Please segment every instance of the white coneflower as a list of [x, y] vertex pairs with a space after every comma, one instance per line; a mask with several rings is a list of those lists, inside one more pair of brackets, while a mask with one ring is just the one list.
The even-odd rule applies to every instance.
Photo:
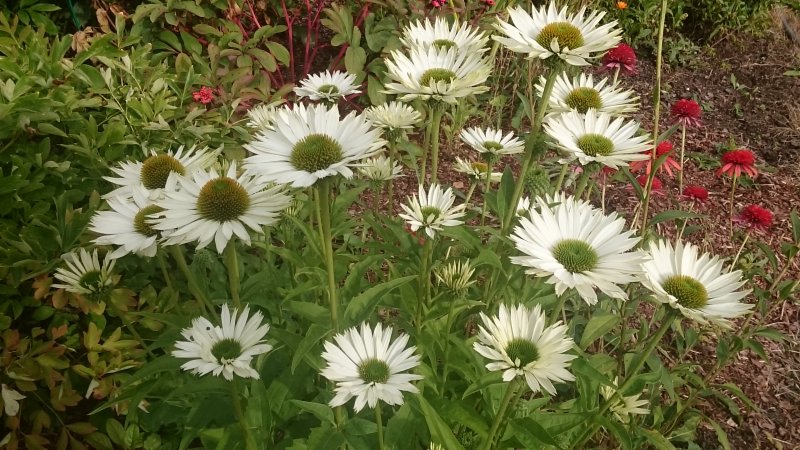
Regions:
[[751, 291], [738, 290], [747, 282], [742, 277], [742, 272], [738, 270], [731, 272], [723, 271], [723, 262], [707, 253], [700, 255], [697, 247], [690, 243], [679, 242], [674, 248], [670, 242], [664, 241], [650, 243], [650, 253], [653, 258], [642, 265], [644, 270], [642, 284], [653, 292], [657, 300], [676, 309], [686, 317], [704, 324], [712, 323], [730, 329], [730, 319], [741, 316], [750, 310], [754, 305], [739, 302]]
[[210, 373], [216, 376], [222, 375], [225, 379], [231, 381], [234, 376], [259, 379], [259, 373], [251, 367], [252, 358], [271, 351], [272, 346], [264, 342], [264, 338], [269, 330], [269, 324], [263, 323], [264, 316], [257, 311], [250, 317], [248, 305], [238, 315], [235, 308], [231, 313], [227, 304], [222, 307], [221, 326], [214, 326], [207, 318], [200, 317], [193, 319], [191, 327], [183, 329], [181, 333], [186, 340], [175, 342], [176, 350], [171, 351], [174, 357], [190, 360], [182, 364], [181, 369], [201, 376]]
[[555, 2], [551, 2], [546, 8], [543, 4], [540, 8], [533, 6], [529, 15], [522, 7], [518, 6], [508, 10], [510, 23], [498, 19], [497, 29], [506, 36], [497, 35], [493, 38], [515, 52], [526, 53], [530, 59], [536, 58], [544, 60], [554, 56], [572, 65], [581, 66], [590, 64], [587, 59], [599, 57], [605, 52], [615, 46], [621, 39], [622, 30], [616, 27], [617, 22], [613, 21], [605, 25], [598, 25], [606, 12], [597, 10], [584, 17], [586, 9], [582, 8], [577, 14], [567, 14], [566, 6], [559, 10], [555, 7]]
[[391, 58], [386, 60], [387, 74], [393, 81], [385, 85], [385, 93], [400, 95], [399, 100], [408, 101], [416, 99], [429, 100], [454, 104], [461, 98], [489, 91], [485, 83], [491, 71], [490, 63], [478, 53], [473, 52], [467, 53], [451, 49], [447, 50], [431, 47], [426, 50], [419, 48], [412, 49], [409, 56], [398, 50], [391, 52]]
[[391, 161], [387, 156], [379, 155], [378, 156], [366, 159], [361, 163], [356, 166], [359, 172], [367, 179], [374, 181], [388, 181], [402, 176], [402, 168], [397, 161]]
[[248, 111], [247, 114], [249, 120], [247, 124], [249, 127], [253, 128], [257, 131], [260, 131], [272, 129], [272, 124], [278, 109], [278, 103], [271, 103], [269, 104], [262, 104], [255, 106]]
[[[457, 156], [454, 168], [457, 172], [464, 173], [474, 180], [485, 181], [489, 168], [488, 163], [476, 161], [473, 162], [467, 161]], [[491, 183], [500, 182], [502, 176], [502, 172], [492, 172], [489, 176]]]
[[[648, 400], [639, 400], [640, 394], [629, 396], [624, 396], [620, 393], [617, 395], [618, 389], [614, 387], [605, 385], [600, 385], [600, 392], [604, 399], [612, 401], [611, 405], [609, 409], [613, 414], [616, 419], [623, 423], [628, 423], [630, 420], [630, 415], [645, 415], [649, 414], [649, 410], [644, 407], [650, 403]], [[615, 377], [614, 384], [618, 386], [618, 379]]]
[[309, 187], [321, 178], [338, 175], [351, 178], [353, 174], [351, 167], [359, 161], [380, 151], [386, 142], [381, 137], [380, 129], [371, 127], [371, 122], [353, 112], [341, 119], [336, 106], [329, 108], [323, 105], [305, 106], [301, 104], [292, 109], [282, 108], [277, 114], [273, 123], [274, 129], [265, 131], [257, 135], [254, 141], [243, 147], [254, 155], [245, 158], [245, 167], [249, 170], [262, 175], [270, 181], [282, 184], [290, 184], [295, 187]]
[[132, 186], [143, 186], [148, 190], [150, 199], [155, 200], [163, 195], [163, 190], [173, 190], [175, 186], [167, 186], [171, 174], [186, 175], [196, 170], [205, 169], [212, 166], [217, 160], [222, 148], [212, 151], [205, 148], [199, 149], [192, 147], [186, 151], [182, 145], [176, 152], [170, 151], [166, 153], [158, 153], [152, 150], [149, 157], [143, 161], [120, 163], [118, 167], [111, 169], [118, 177], [103, 177], [108, 181], [120, 186], [102, 197], [105, 198], [122, 197], [132, 197]]
[[544, 124], [544, 129], [547, 134], [554, 139], [557, 146], [569, 155], [560, 162], [565, 163], [577, 159], [581, 165], [587, 165], [594, 162], [616, 169], [628, 166], [631, 161], [639, 161], [650, 158], [649, 153], [643, 153], [652, 148], [648, 135], [636, 135], [639, 128], [638, 123], [620, 118], [612, 119], [611, 115], [604, 113], [599, 113], [593, 109], [589, 109], [586, 114], [581, 114], [576, 111], [567, 112], [547, 119]]
[[312, 101], [324, 100], [330, 102], [334, 102], [343, 97], [348, 95], [360, 93], [355, 84], [356, 75], [345, 72], [337, 71], [331, 72], [327, 71], [321, 73], [308, 75], [294, 91], [299, 97], [307, 97]]
[[465, 22], [449, 24], [446, 18], [439, 15], [432, 24], [428, 18], [423, 21], [419, 20], [408, 25], [403, 31], [401, 42], [409, 48], [419, 48], [426, 50], [431, 47], [445, 50], [453, 48], [463, 52], [484, 52], [488, 50], [487, 44], [488, 38], [484, 33]]
[[373, 122], [374, 126], [384, 129], [387, 132], [398, 132], [413, 129], [422, 119], [421, 114], [412, 107], [404, 103], [395, 101], [391, 101], [380, 105], [370, 107], [364, 110], [364, 114], [367, 119]]
[[543, 390], [553, 395], [557, 392], [552, 382], [572, 381], [576, 378], [567, 370], [570, 363], [576, 356], [565, 353], [573, 347], [573, 340], [566, 336], [567, 327], [559, 322], [547, 327], [545, 316], [538, 304], [532, 310], [520, 305], [509, 307], [501, 305], [497, 316], [489, 317], [482, 313], [480, 314], [483, 324], [478, 331], [478, 341], [473, 344], [475, 351], [493, 361], [485, 366], [489, 371], [503, 371], [503, 381], [509, 382], [517, 377], [523, 377], [533, 393]]
[[519, 201], [517, 207], [516, 216], [521, 217], [527, 217], [532, 206], [530, 197], [522, 197]]
[[613, 298], [627, 299], [627, 295], [621, 286], [636, 280], [646, 256], [642, 251], [630, 251], [640, 240], [633, 231], [624, 231], [625, 219], [614, 213], [607, 215], [585, 203], [569, 200], [551, 208], [529, 209], [529, 217], [521, 217], [510, 238], [525, 255], [511, 257], [512, 262], [529, 268], [526, 273], [541, 277], [548, 277], [547, 283], [554, 284], [557, 296], [563, 295], [566, 290], [572, 288], [590, 305], [597, 303], [596, 288]]
[[475, 270], [471, 265], [470, 260], [460, 261], [451, 261], [438, 268], [434, 273], [439, 284], [445, 286], [450, 290], [457, 293], [465, 291], [468, 287], [477, 281], [471, 278]]
[[129, 253], [134, 253], [140, 256], [153, 257], [158, 249], [159, 232], [152, 227], [152, 215], [162, 210], [149, 199], [147, 190], [141, 186], [133, 186], [131, 189], [132, 197], [115, 197], [108, 199], [108, 204], [111, 210], [96, 212], [91, 221], [89, 229], [101, 235], [92, 241], [99, 245], [114, 245], [119, 247], [110, 254], [110, 258], [118, 258]]
[[66, 253], [62, 258], [66, 264], [66, 268], [58, 268], [54, 276], [60, 283], [51, 284], [55, 288], [62, 288], [69, 292], [90, 296], [96, 296], [107, 292], [114, 284], [112, 277], [112, 271], [116, 261], [107, 253], [101, 264], [96, 248], [91, 254], [86, 250], [82, 248], [75, 252]]
[[164, 233], [166, 245], [180, 244], [197, 241], [199, 249], [204, 247], [213, 241], [218, 252], [222, 252], [230, 239], [235, 235], [247, 245], [252, 242], [247, 228], [257, 233], [264, 233], [264, 226], [273, 224], [279, 220], [280, 212], [290, 204], [291, 198], [283, 193], [283, 186], [267, 187], [267, 182], [262, 178], [246, 172], [237, 176], [235, 163], [231, 163], [226, 173], [220, 175], [213, 168], [209, 171], [198, 170], [189, 177], [178, 176], [179, 190], [167, 193], [166, 198], [156, 203], [162, 210], [151, 227]]
[[421, 184], [419, 188], [418, 195], [412, 198], [408, 198], [409, 205], [401, 204], [401, 208], [407, 213], [398, 215], [407, 221], [411, 231], [415, 232], [421, 228], [433, 240], [437, 231], [441, 231], [446, 226], [456, 226], [463, 223], [461, 219], [464, 215], [465, 204], [454, 206], [455, 197], [451, 188], [444, 190], [437, 184], [432, 184], [427, 192]]
[[416, 355], [414, 346], [406, 348], [409, 336], [405, 334], [392, 341], [392, 327], [383, 328], [380, 323], [373, 329], [364, 322], [359, 329], [354, 327], [333, 337], [333, 342], [329, 341], [325, 342], [322, 356], [328, 364], [320, 374], [336, 384], [335, 390], [336, 394], [328, 404], [333, 407], [343, 405], [355, 397], [354, 411], [358, 412], [366, 406], [375, 408], [380, 400], [390, 405], [403, 405], [403, 392], [418, 393], [417, 388], [410, 382], [422, 379], [420, 375], [405, 373], [420, 364], [420, 357]]
[[505, 155], [521, 153], [524, 151], [524, 142], [515, 137], [513, 132], [509, 132], [503, 136], [502, 130], [491, 128], [482, 129], [475, 127], [470, 127], [462, 130], [460, 134], [461, 139], [468, 145], [481, 154], [486, 160], [495, 160]]
[[[591, 108], [595, 109], [598, 113], [606, 113], [612, 116], [623, 116], [637, 111], [639, 97], [630, 90], [624, 90], [614, 85], [607, 85], [610, 79], [604, 78], [595, 84], [592, 74], [581, 74], [575, 77], [571, 77], [564, 72], [556, 79], [549, 99], [548, 110], [548, 118], [564, 112], [575, 111], [584, 114]], [[544, 91], [545, 79], [540, 77], [540, 82], [535, 86], [540, 98]]]

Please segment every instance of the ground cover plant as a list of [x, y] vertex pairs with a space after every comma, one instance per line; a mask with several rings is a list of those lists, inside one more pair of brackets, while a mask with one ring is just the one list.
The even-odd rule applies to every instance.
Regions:
[[[732, 416], [756, 405], [735, 379], [721, 378], [743, 352], [768, 360], [767, 347], [792, 340], [768, 320], [790, 302], [798, 284], [793, 267], [800, 244], [800, 217], [793, 211], [771, 211], [771, 205], [737, 203], [762, 172], [757, 148], [727, 143], [718, 156], [693, 156], [695, 130], [706, 127], [704, 107], [692, 94], [662, 102], [662, 76], [664, 52], [666, 19], [683, 20], [682, 4], [652, 3], [659, 18], [650, 30], [655, 57], [650, 108], [627, 80], [641, 68], [634, 49], [622, 42], [643, 39], [641, 28], [625, 29], [635, 11], [627, 5], [444, 1], [403, 3], [245, 2], [146, 2], [125, 15], [117, 8], [96, 8], [99, 29], [61, 36], [55, 7], [22, 1], [15, 11], [0, 13], [0, 190], [9, 200], [0, 207], [0, 273], [5, 281], [0, 309], [3, 446], [10, 448], [478, 449], [687, 448], [733, 448], [716, 403]], [[709, 193], [688, 166], [725, 183], [721, 211], [708, 221]], [[709, 235], [724, 235], [737, 246], [728, 255], [707, 244]], [[785, 242], [771, 241], [775, 212], [783, 216]], [[81, 22], [80, 9], [70, 8], [70, 21]], [[695, 20], [714, 23], [714, 9]]]

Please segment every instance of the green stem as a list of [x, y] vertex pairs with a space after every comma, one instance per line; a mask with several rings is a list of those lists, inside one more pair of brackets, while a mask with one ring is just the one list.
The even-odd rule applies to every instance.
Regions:
[[245, 420], [244, 411], [242, 405], [241, 398], [238, 386], [238, 379], [235, 375], [231, 383], [230, 383], [232, 399], [234, 409], [234, 413], [239, 423], [243, 433], [245, 441], [245, 448], [248, 450], [257, 450], [258, 448], [247, 424]]
[[615, 86], [617, 83], [618, 78], [620, 71], [620, 66], [618, 65], [615, 69], [613, 79], [612, 86]]
[[731, 264], [731, 269], [735, 268], [735, 267], [742, 252], [750, 236], [750, 235], [749, 231], [745, 236], [742, 243], [737, 252]]
[[507, 384], [506, 391], [499, 408], [492, 423], [489, 433], [483, 446], [482, 447], [483, 450], [489, 450], [495, 448], [494, 442], [497, 438], [496, 434], [503, 422], [512, 400], [517, 394], [517, 377]]
[[429, 265], [433, 240], [426, 237], [420, 262], [420, 269], [418, 286], [416, 324], [418, 335], [421, 331], [423, 315], [423, 306], [427, 305], [430, 286], [430, 280]]
[[238, 257], [236, 249], [235, 241], [232, 239], [228, 241], [224, 253], [225, 263], [228, 275], [229, 286], [232, 300], [235, 308], [240, 312], [242, 307], [239, 293], [240, 289], [240, 281], [238, 261]]
[[[656, 156], [655, 150], [659, 133], [660, 106], [661, 92], [662, 59], [665, 23], [668, 6], [668, 0], [662, 0], [661, 5], [661, 11], [659, 24], [658, 41], [656, 57], [656, 78], [653, 90], [653, 102], [654, 106], [653, 123], [653, 149], [651, 156], [650, 167], [654, 167]], [[648, 214], [653, 182], [655, 175], [655, 171], [651, 169], [645, 188], [645, 197], [643, 200], [643, 209], [641, 229], [643, 233], [648, 222]]]
[[321, 245], [323, 250], [326, 266], [331, 322], [332, 330], [339, 331], [337, 288], [337, 284], [335, 278], [334, 254], [331, 229], [331, 177], [326, 177], [318, 180], [316, 187], [318, 196], [317, 212], [321, 233]]
[[172, 283], [171, 277], [168, 270], [166, 266], [166, 261], [163, 254], [163, 247], [159, 247], [157, 251], [156, 255], [162, 274], [167, 286], [170, 290], [174, 291]]
[[506, 236], [509, 234], [516, 210], [516, 206], [521, 198], [525, 183], [524, 182], [527, 173], [532, 165], [536, 150], [536, 140], [541, 130], [544, 117], [555, 81], [561, 71], [555, 67], [551, 67], [548, 73], [542, 95], [537, 106], [536, 116], [530, 133], [527, 137], [525, 144], [525, 154], [523, 163], [518, 180], [515, 186], [514, 193], [502, 223], [501, 235]]
[[550, 315], [549, 322], [552, 326], [558, 319], [561, 314], [561, 312], [564, 308], [566, 302], [567, 294], [566, 292], [558, 297], [558, 301], [556, 307], [552, 310]]
[[735, 192], [738, 178], [735, 173], [732, 178], [730, 198], [729, 199], [730, 204], [729, 207], [729, 236], [732, 237], [733, 235], [733, 220], [734, 210]]
[[576, 199], [581, 197], [588, 184], [589, 180], [589, 175], [587, 174], [587, 170], [584, 170], [580, 175], [575, 191], [573, 195]]
[[375, 408], [375, 416], [377, 428], [378, 445], [379, 450], [384, 450], [385, 448], [384, 439], [383, 426], [381, 412], [381, 405], [380, 401], [376, 404]]
[[562, 167], [559, 174], [555, 187], [555, 191], [556, 193], [560, 192], [563, 185], [564, 180], [569, 167], [569, 165], [567, 164], [562, 164]]
[[140, 343], [147, 353], [151, 358], [156, 358], [156, 355], [151, 351], [149, 347], [141, 336], [133, 326], [133, 324], [129, 321], [128, 321], [123, 312], [110, 298], [105, 303], [109, 306], [120, 319], [124, 325], [128, 330], [134, 337]]
[[446, 321], [444, 351], [444, 362], [442, 376], [442, 386], [440, 390], [441, 395], [444, 396], [448, 376], [449, 364], [450, 338], [450, 334], [454, 317], [454, 309], [456, 302], [461, 300], [461, 295], [451, 301]]
[[[621, 395], [630, 385], [634, 380], [637, 374], [672, 324], [678, 313], [676, 309], [669, 307], [667, 314], [658, 330], [650, 339], [642, 352], [638, 354], [638, 358], [634, 360], [633, 364], [627, 372], [626, 379], [612, 397], [607, 400], [596, 415], [601, 416], [618, 400]], [[572, 449], [579, 448], [584, 448], [584, 443], [593, 437], [599, 427], [597, 424], [593, 424], [568, 448]]]
[[[388, 182], [387, 192], [388, 202], [388, 215], [394, 215], [394, 179], [390, 179]], [[389, 142], [389, 166], [393, 167], [394, 162], [396, 159], [396, 144], [392, 138]]]
[[176, 262], [180, 270], [185, 276], [190, 293], [197, 299], [200, 300], [202, 306], [206, 311], [206, 313], [211, 317], [214, 313], [215, 309], [202, 289], [200, 288], [194, 275], [189, 268], [183, 253], [182, 247], [175, 245], [169, 246], [171, 255]]
[[483, 191], [483, 203], [481, 217], [481, 226], [484, 226], [487, 213], [488, 206], [487, 195], [490, 189], [492, 168], [491, 164], [487, 164], [487, 170], [485, 179], [485, 183]]
[[[441, 121], [444, 111], [439, 104], [434, 109], [432, 114], [431, 129], [431, 139], [430, 144], [431, 148], [430, 152], [431, 156], [431, 184], [436, 183], [438, 178], [439, 141], [440, 127]], [[424, 181], [424, 172], [423, 174], [423, 183]]]
[[679, 196], [683, 191], [683, 180], [685, 157], [685, 152], [686, 130], [686, 125], [684, 124], [682, 125], [681, 136], [680, 163], [680, 169], [678, 172], [678, 176], [679, 190], [678, 189]]

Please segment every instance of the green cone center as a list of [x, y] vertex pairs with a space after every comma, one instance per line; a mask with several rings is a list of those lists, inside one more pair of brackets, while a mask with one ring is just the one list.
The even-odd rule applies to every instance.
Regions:
[[214, 344], [211, 350], [211, 354], [216, 358], [219, 363], [230, 363], [240, 356], [242, 352], [242, 347], [240, 342], [231, 338], [227, 338], [219, 341]]
[[569, 22], [555, 22], [544, 26], [536, 38], [536, 42], [546, 49], [551, 50], [552, 39], [556, 39], [560, 50], [565, 48], [576, 49], [584, 44], [584, 39], [579, 29]]
[[318, 91], [323, 94], [333, 96], [339, 94], [339, 89], [336, 85], [330, 84], [326, 84], [318, 88]]
[[571, 91], [567, 96], [565, 102], [570, 108], [576, 110], [584, 115], [590, 108], [599, 109], [602, 107], [602, 103], [600, 95], [596, 89], [585, 87], [578, 87]]
[[483, 143], [483, 147], [487, 149], [490, 153], [495, 153], [503, 149], [504, 147], [503, 145], [497, 142], [493, 141], [486, 141]]
[[454, 41], [446, 39], [437, 39], [433, 41], [433, 46], [440, 49], [447, 49], [452, 48], [456, 46], [456, 44]]
[[224, 222], [238, 218], [246, 212], [250, 203], [250, 199], [247, 192], [236, 180], [225, 177], [220, 177], [207, 182], [200, 191], [197, 202], [197, 209], [201, 216], [206, 219], [218, 222]]
[[442, 68], [432, 68], [427, 70], [421, 75], [420, 80], [420, 84], [423, 86], [429, 86], [433, 82], [437, 82], [437, 83], [441, 81], [449, 83], [456, 77], [456, 73], [450, 70]]
[[471, 164], [471, 168], [476, 172], [480, 174], [484, 174], [485, 175], [488, 171], [489, 169], [488, 164], [481, 162], [472, 162]]
[[687, 308], [694, 309], [698, 309], [704, 307], [708, 301], [708, 294], [704, 285], [692, 277], [684, 275], [674, 275], [663, 281], [662, 286], [665, 291], [677, 299], [678, 303]]
[[531, 341], [524, 339], [517, 338], [510, 341], [507, 345], [505, 350], [511, 361], [518, 367], [524, 367], [533, 362], [537, 361], [540, 356], [537, 346]]
[[148, 205], [141, 209], [134, 217], [134, 227], [135, 231], [144, 236], [149, 237], [158, 235], [158, 230], [154, 229], [151, 224], [147, 221], [151, 215], [163, 211], [164, 209], [156, 205]]
[[606, 156], [612, 153], [614, 149], [614, 143], [608, 138], [599, 134], [590, 133], [579, 137], [577, 143], [578, 148], [585, 154], [592, 157], [601, 156]]
[[82, 287], [95, 293], [99, 292], [102, 288], [104, 284], [104, 278], [100, 270], [91, 270], [83, 274], [79, 280], [78, 284]]
[[421, 211], [424, 223], [431, 223], [437, 220], [441, 214], [441, 210], [439, 208], [431, 206], [426, 206], [421, 208]]
[[381, 360], [374, 358], [372, 358], [361, 363], [358, 368], [359, 376], [366, 384], [374, 384], [376, 383], [383, 384], [387, 382], [390, 376], [390, 369], [387, 363]]
[[572, 273], [580, 273], [594, 269], [597, 264], [599, 259], [597, 254], [593, 248], [584, 241], [573, 239], [565, 239], [556, 244], [552, 251], [555, 259], [568, 271]]
[[323, 134], [310, 134], [297, 142], [293, 148], [290, 157], [290, 162], [296, 169], [312, 173], [328, 168], [333, 164], [343, 159], [343, 153], [341, 145], [334, 139], [327, 135]]
[[143, 164], [140, 173], [140, 180], [147, 189], [155, 189], [164, 188], [171, 172], [175, 172], [181, 175], [185, 175], [185, 168], [178, 160], [171, 156], [166, 154], [152, 156], [146, 159]]

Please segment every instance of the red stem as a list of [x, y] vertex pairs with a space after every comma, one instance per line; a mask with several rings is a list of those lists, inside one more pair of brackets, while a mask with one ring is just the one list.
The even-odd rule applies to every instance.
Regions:
[[308, 72], [310, 64], [309, 54], [311, 39], [312, 28], [311, 7], [309, 0], [305, 0], [306, 10], [307, 8], [306, 20], [307, 24], [306, 33], [306, 38], [304, 54], [304, 63], [303, 72], [301, 78], [305, 78]]
[[251, 17], [252, 19], [255, 23], [258, 29], [262, 28], [261, 27], [254, 10], [252, 1], [247, 1], [244, 3], [246, 3], [250, 11]]
[[291, 80], [294, 84], [295, 78], [295, 66], [294, 55], [293, 32], [293, 18], [290, 17], [286, 6], [285, 0], [281, 0], [281, 4], [283, 12], [287, 27], [288, 39], [288, 48], [290, 59], [289, 69], [290, 73]]

